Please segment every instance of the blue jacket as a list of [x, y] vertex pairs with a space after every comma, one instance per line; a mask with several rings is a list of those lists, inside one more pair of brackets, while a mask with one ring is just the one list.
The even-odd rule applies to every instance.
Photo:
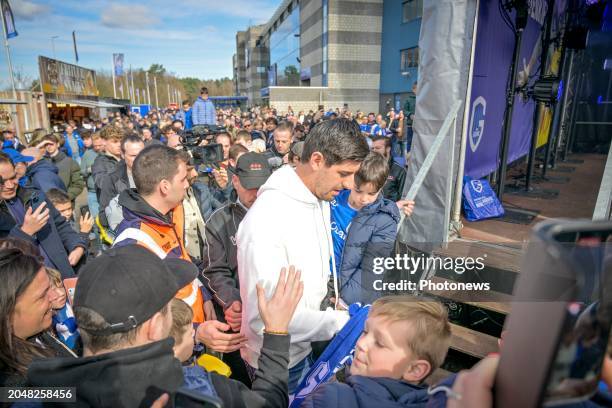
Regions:
[[221, 208], [224, 204], [215, 198], [209, 187], [205, 184], [201, 182], [197, 181], [192, 186], [195, 196], [200, 208], [204, 220], [207, 220], [210, 216], [216, 209]]
[[[76, 276], [74, 270], [68, 261], [68, 253], [78, 247], [87, 248], [87, 243], [83, 236], [74, 231], [67, 220], [62, 216], [48, 200], [46, 200], [47, 206], [49, 210], [49, 219], [44, 227], [32, 237], [21, 230], [21, 225], [17, 223], [7, 205], [4, 201], [0, 202], [0, 238], [11, 237], [22, 239], [44, 250], [49, 260], [52, 265], [48, 265], [60, 271], [63, 279]], [[23, 204], [26, 209], [29, 205], [32, 195], [36, 190], [19, 187], [17, 191], [17, 197]]]
[[26, 184], [31, 186], [46, 193], [52, 188], [56, 188], [62, 191], [66, 192], [67, 190], [65, 185], [58, 174], [58, 167], [49, 161], [45, 160], [40, 160], [27, 168], [25, 176], [27, 180]]
[[374, 280], [382, 279], [382, 275], [373, 273], [374, 258], [390, 257], [393, 251], [400, 215], [396, 203], [379, 196], [375, 202], [365, 207], [353, 218], [345, 243], [338, 272], [341, 298], [348, 304], [359, 302], [363, 304], [371, 303], [379, 297], [383, 296], [383, 292], [377, 292], [373, 287]]
[[187, 130], [191, 129], [193, 125], [192, 118], [192, 110], [191, 107], [188, 111], [181, 110], [175, 115], [175, 119], [177, 119], [183, 121], [184, 126], [185, 130]]
[[301, 403], [301, 408], [325, 408], [329, 407], [348, 408], [392, 408], [399, 407], [418, 408], [425, 407], [428, 397], [426, 388], [409, 384], [401, 381], [388, 378], [381, 378], [357, 376], [349, 376], [345, 383], [333, 382], [322, 385]]
[[[85, 148], [84, 143], [79, 134], [75, 131], [74, 131], [72, 135], [75, 139], [78, 145], [79, 149], [79, 157], [83, 156], [84, 153], [86, 149]], [[66, 132], [65, 131], [63, 135], [64, 139], [64, 145], [62, 149], [66, 154], [66, 155], [70, 157], [74, 157], [73, 154], [70, 144], [68, 142], [68, 136]]]
[[209, 99], [205, 100], [201, 97], [198, 97], [194, 104], [192, 108], [192, 125], [216, 125], [216, 113], [214, 103]]

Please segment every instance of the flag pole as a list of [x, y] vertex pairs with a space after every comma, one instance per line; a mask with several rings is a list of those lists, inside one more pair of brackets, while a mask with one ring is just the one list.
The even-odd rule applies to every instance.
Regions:
[[[4, 44], [7, 56], [7, 61], [9, 70], [9, 74], [12, 87], [13, 99], [17, 102], [17, 94], [14, 76], [9, 44], [8, 40], [8, 36], [5, 17], [4, 12], [4, 8], [0, 5], [0, 19], [2, 20], [3, 32]], [[13, 109], [12, 113], [15, 126], [16, 135], [19, 137], [20, 133], [20, 129], [19, 122], [17, 114], [17, 105], [12, 105]]]
[[115, 68], [115, 62], [114, 53], [112, 56], [112, 80], [113, 84], [114, 98], [117, 99], [116, 83]]
[[149, 79], [149, 75], [148, 71], [145, 71], [146, 92], [147, 98], [147, 104], [151, 106], [150, 93]]
[[155, 93], [156, 109], [159, 109], [158, 92], [156, 76], [154, 74], [154, 89]]

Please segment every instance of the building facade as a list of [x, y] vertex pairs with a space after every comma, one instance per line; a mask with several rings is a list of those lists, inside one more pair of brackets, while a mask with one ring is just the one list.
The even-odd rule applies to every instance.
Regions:
[[[418, 61], [418, 46], [416, 53], [411, 49], [418, 45], [420, 18], [402, 18], [403, 10], [422, 8], [422, 0], [403, 1], [399, 0], [284, 0], [267, 23], [237, 34], [237, 52], [238, 80], [240, 95], [248, 95], [250, 104], [267, 103], [282, 112], [291, 106], [294, 111], [338, 108], [344, 106], [353, 111], [378, 112], [390, 98], [394, 103], [396, 97], [401, 103], [416, 76], [416, 68], [411, 66], [403, 67], [401, 61], [414, 65], [414, 61]], [[258, 55], [256, 68], [245, 68], [246, 84], [241, 86], [241, 64], [248, 66], [249, 55]], [[260, 73], [264, 69], [263, 80], [259, 89]], [[404, 51], [410, 49], [410, 58]]]

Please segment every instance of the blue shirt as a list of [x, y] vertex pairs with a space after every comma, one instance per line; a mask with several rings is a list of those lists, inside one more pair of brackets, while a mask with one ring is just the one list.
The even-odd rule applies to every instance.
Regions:
[[348, 200], [351, 190], [343, 190], [330, 202], [331, 216], [331, 228], [334, 251], [334, 256], [337, 270], [340, 270], [343, 250], [350, 225], [358, 211], [350, 207]]

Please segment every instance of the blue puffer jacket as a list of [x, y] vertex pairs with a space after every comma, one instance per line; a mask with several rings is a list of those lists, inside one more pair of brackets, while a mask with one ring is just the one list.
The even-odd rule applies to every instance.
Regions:
[[[77, 131], [74, 131], [72, 135], [76, 141], [78, 146], [78, 157], [82, 157], [85, 152], [85, 146], [83, 141], [81, 137]], [[66, 155], [72, 158], [76, 158], [77, 157], [73, 151], [72, 153], [72, 149], [68, 140], [68, 136], [65, 131], [63, 135], [64, 139], [64, 145], [62, 149]]]
[[365, 207], [353, 218], [343, 250], [341, 264], [339, 269], [340, 291], [341, 298], [348, 304], [359, 302], [363, 304], [372, 302], [384, 294], [374, 290], [372, 282], [377, 279], [381, 279], [381, 275], [373, 273], [374, 258], [390, 257], [393, 251], [400, 214], [395, 202], [385, 199], [380, 194], [378, 199], [373, 203]]
[[428, 397], [426, 388], [409, 384], [401, 381], [388, 378], [380, 378], [357, 376], [349, 376], [344, 384], [337, 382], [324, 384], [304, 400], [300, 407], [305, 408], [333, 407], [344, 408], [396, 408], [400, 407], [417, 408], [425, 407]]

